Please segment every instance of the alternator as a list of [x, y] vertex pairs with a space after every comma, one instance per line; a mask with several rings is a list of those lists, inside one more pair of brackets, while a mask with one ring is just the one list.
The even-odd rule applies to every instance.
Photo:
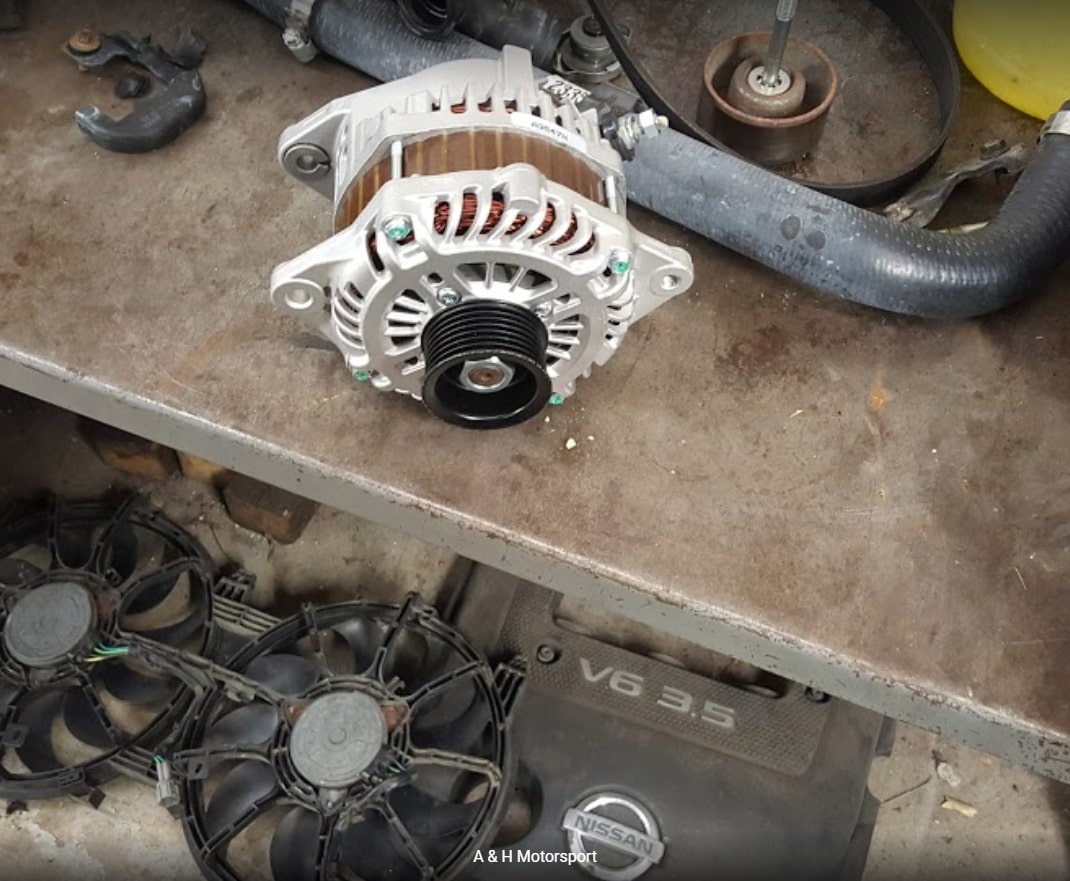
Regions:
[[338, 347], [355, 379], [421, 399], [440, 418], [471, 428], [513, 425], [574, 394], [576, 380], [612, 356], [632, 323], [693, 283], [689, 254], [639, 233], [626, 220], [622, 158], [601, 134], [596, 109], [584, 110], [541, 89], [527, 51], [507, 46], [499, 59], [450, 62], [398, 81], [336, 100], [284, 131], [279, 148], [281, 161], [289, 173], [334, 200], [334, 236], [273, 270], [270, 294], [275, 305], [312, 325]]

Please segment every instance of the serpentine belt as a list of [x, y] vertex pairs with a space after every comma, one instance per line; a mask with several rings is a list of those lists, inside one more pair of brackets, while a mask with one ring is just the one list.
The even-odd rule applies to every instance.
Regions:
[[[939, 104], [940, 126], [937, 138], [927, 146], [921, 158], [887, 176], [856, 182], [838, 183], [804, 180], [797, 181], [812, 189], [857, 205], [871, 205], [893, 199], [930, 169], [945, 144], [958, 107], [961, 84], [956, 54], [943, 28], [917, 0], [870, 0], [873, 6], [884, 12], [909, 40], [918, 52], [934, 84]], [[614, 22], [605, 0], [589, 0], [592, 11], [625, 72], [642, 99], [650, 106], [668, 118], [673, 128], [724, 152], [737, 154], [685, 116], [665, 97], [641, 61], [631, 54], [620, 29]]]

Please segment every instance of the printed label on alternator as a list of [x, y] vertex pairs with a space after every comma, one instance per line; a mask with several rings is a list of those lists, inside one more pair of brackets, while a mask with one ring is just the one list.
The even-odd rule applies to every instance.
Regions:
[[548, 137], [573, 150], [584, 154], [588, 153], [587, 144], [584, 138], [577, 133], [569, 131], [545, 119], [529, 114], [514, 112], [508, 116], [514, 126]]
[[590, 96], [590, 91], [557, 75], [549, 75], [538, 84], [541, 90], [549, 94], [560, 103], [578, 104]]

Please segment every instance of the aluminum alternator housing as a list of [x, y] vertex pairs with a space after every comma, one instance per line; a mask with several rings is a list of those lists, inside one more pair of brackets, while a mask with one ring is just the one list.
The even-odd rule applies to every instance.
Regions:
[[584, 110], [541, 87], [526, 51], [508, 46], [499, 58], [449, 62], [395, 82], [335, 100], [282, 133], [279, 155], [286, 170], [333, 201], [335, 235], [274, 269], [270, 293], [276, 306], [313, 326], [339, 348], [354, 378], [422, 400], [441, 418], [474, 428], [514, 424], [574, 394], [576, 380], [611, 358], [632, 323], [693, 283], [689, 254], [639, 233], [626, 219], [622, 158], [602, 135], [596, 109]]

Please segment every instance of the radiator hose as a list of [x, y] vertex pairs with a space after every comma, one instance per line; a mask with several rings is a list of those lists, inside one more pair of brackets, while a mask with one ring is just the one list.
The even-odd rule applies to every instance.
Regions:
[[[626, 169], [629, 196], [633, 202], [796, 280], [843, 299], [892, 312], [931, 318], [962, 319], [994, 312], [1032, 294], [1070, 254], [1070, 100], [1049, 123], [1034, 158], [994, 219], [979, 230], [962, 234], [935, 232], [904, 226], [822, 194], [673, 131], [641, 143]], [[405, 28], [390, 0], [317, 0], [309, 25], [310, 36], [320, 50], [378, 80], [393, 80], [445, 61], [476, 57], [496, 57], [497, 50], [456, 33], [436, 42], [420, 38]], [[289, 0], [246, 0], [255, 9], [282, 26]]]

